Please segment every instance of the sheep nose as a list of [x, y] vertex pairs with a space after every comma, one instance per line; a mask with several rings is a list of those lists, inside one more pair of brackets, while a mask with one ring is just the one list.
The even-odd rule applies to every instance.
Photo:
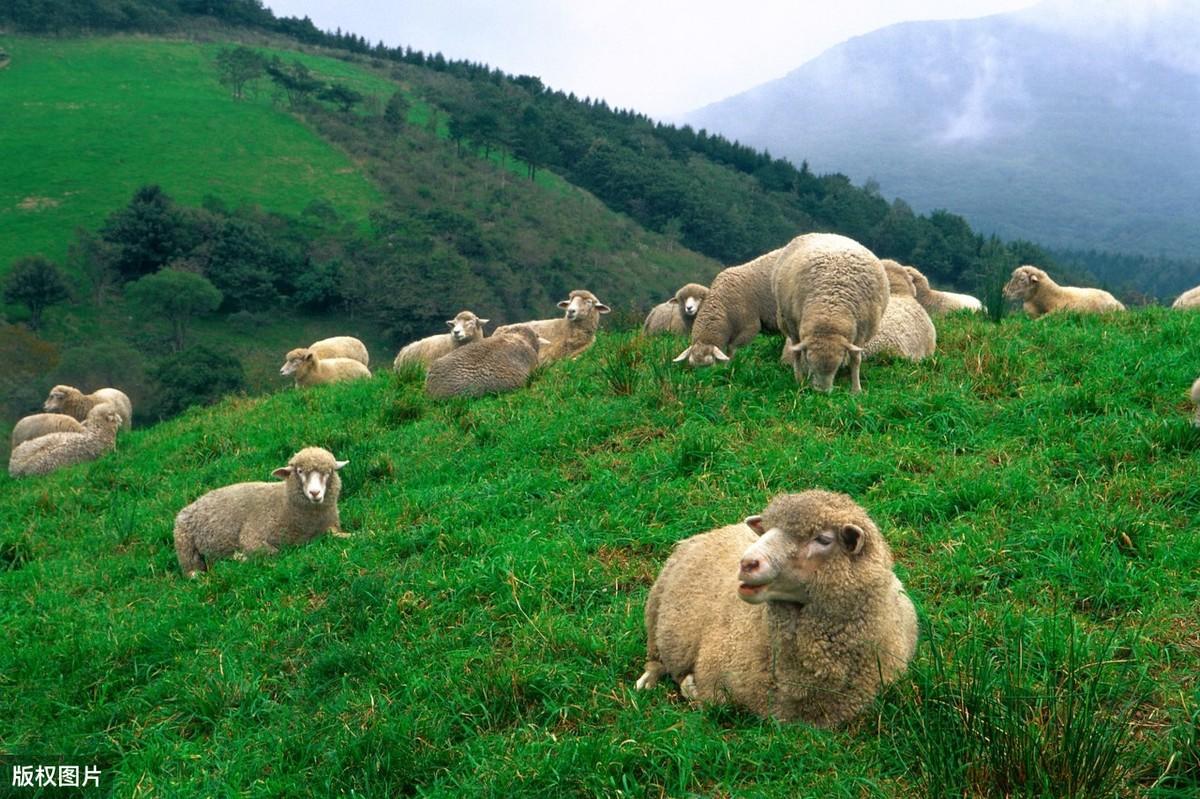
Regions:
[[315, 499], [319, 498], [320, 494], [321, 493], [319, 489], [311, 489], [309, 492], [310, 496]]
[[760, 570], [762, 565], [760, 559], [756, 558], [743, 558], [740, 563], [740, 570], [743, 575], [752, 575]]

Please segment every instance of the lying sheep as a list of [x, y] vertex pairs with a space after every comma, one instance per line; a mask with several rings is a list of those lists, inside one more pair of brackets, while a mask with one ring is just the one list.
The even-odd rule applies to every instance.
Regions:
[[771, 282], [778, 309], [778, 326], [792, 342], [793, 368], [798, 383], [807, 374], [814, 388], [820, 391], [830, 392], [836, 372], [844, 365], [849, 365], [852, 392], [861, 392], [859, 373], [864, 346], [876, 333], [889, 301], [888, 281], [884, 268], [871, 252], [853, 240], [835, 234], [815, 233], [797, 237], [779, 256]]
[[1190, 309], [1200, 307], [1200, 285], [1182, 293], [1173, 303], [1171, 307], [1174, 309]]
[[304, 543], [328, 531], [341, 532], [337, 505], [341, 484], [338, 473], [349, 462], [336, 460], [328, 450], [310, 446], [295, 454], [286, 465], [272, 472], [283, 482], [244, 482], [210, 491], [181, 510], [175, 520], [174, 543], [181, 570], [185, 576], [194, 577], [218, 559], [261, 551], [274, 555], [282, 546]]
[[[559, 302], [557, 307], [565, 309], [564, 316], [560, 318], [519, 323], [531, 327], [536, 334], [550, 343], [542, 345], [539, 353], [539, 363], [547, 363], [577, 356], [593, 345], [600, 320], [600, 315], [609, 313], [611, 309], [588, 290], [575, 290], [570, 292], [567, 299]], [[508, 325], [498, 328], [493, 335], [508, 331], [520, 325]]]
[[111, 403], [122, 416], [124, 429], [131, 429], [132, 407], [130, 399], [124, 392], [114, 388], [102, 388], [86, 395], [79, 390], [69, 385], [56, 385], [50, 392], [42, 407], [46, 412], [66, 414], [81, 422], [86, 419], [93, 408], [105, 402]]
[[730, 360], [736, 349], [748, 343], [763, 329], [773, 331], [777, 330], [777, 315], [771, 283], [771, 275], [777, 260], [784, 248], [779, 248], [742, 265], [724, 269], [715, 278], [693, 324], [690, 345], [674, 359], [675, 363], [686, 359], [691, 367], [703, 367]]
[[643, 335], [667, 333], [690, 335], [695, 317], [708, 294], [708, 288], [699, 284], [689, 283], [679, 289], [671, 299], [654, 307], [647, 316], [643, 326]]
[[65, 414], [49, 413], [42, 413], [27, 416], [20, 419], [13, 428], [11, 435], [11, 449], [15, 448], [26, 441], [55, 432], [65, 432], [78, 433], [83, 432], [84, 428], [74, 417]]
[[483, 327], [490, 320], [477, 317], [473, 312], [464, 310], [445, 323], [452, 329], [450, 333], [434, 335], [409, 343], [400, 350], [394, 360], [394, 368], [398, 370], [409, 364], [421, 364], [427, 368], [436, 359], [469, 342], [481, 340], [485, 337]]
[[1196, 407], [1196, 411], [1194, 419], [1194, 424], [1200, 428], [1200, 377], [1193, 383], [1190, 394], [1192, 402]]
[[930, 316], [916, 298], [916, 293], [912, 277], [900, 264], [889, 259], [881, 260], [889, 285], [889, 301], [880, 321], [878, 331], [865, 345], [863, 355], [868, 358], [882, 353], [894, 355], [916, 361], [933, 354], [936, 347], [936, 331]]
[[123, 416], [112, 403], [102, 403], [92, 408], [84, 421], [80, 432], [54, 432], [26, 441], [15, 448], [10, 455], [9, 474], [15, 477], [47, 474], [61, 468], [93, 460], [114, 449], [117, 431], [123, 423]]
[[294, 383], [296, 387], [306, 387], [363, 378], [371, 378], [370, 370], [358, 360], [340, 357], [324, 358], [308, 348], [298, 348], [287, 353], [284, 364], [280, 370], [281, 376], [294, 375]]
[[712, 703], [728, 701], [760, 714], [827, 727], [846, 722], [868, 707], [881, 687], [901, 675], [915, 652], [918, 625], [913, 605], [894, 574], [890, 549], [866, 512], [846, 495], [814, 490], [775, 497], [762, 514], [679, 542], [650, 590], [645, 612], [648, 660], [635, 688], [651, 689], [663, 673], [671, 674], [687, 699]]
[[936, 290], [932, 289], [928, 280], [920, 271], [913, 267], [903, 267], [911, 278], [915, 289], [915, 296], [917, 300], [932, 318], [963, 309], [979, 312], [983, 311], [984, 307], [980, 300], [970, 295]]
[[360, 339], [348, 336], [340, 336], [323, 339], [312, 343], [307, 349], [316, 352], [321, 359], [346, 358], [358, 361], [364, 366], [369, 367], [369, 354], [366, 347]]
[[427, 395], [434, 398], [446, 398], [454, 396], [472, 396], [516, 390], [525, 385], [530, 375], [539, 362], [539, 349], [550, 344], [527, 325], [516, 325], [498, 329], [492, 336], [460, 347], [433, 362], [427, 372], [425, 388]]
[[1010, 300], [1021, 299], [1026, 312], [1033, 320], [1049, 313], [1066, 310], [1081, 313], [1097, 313], [1125, 310], [1125, 306], [1110, 293], [1101, 289], [1060, 286], [1051, 279], [1045, 271], [1035, 266], [1025, 265], [1016, 268], [1003, 290], [1004, 296]]

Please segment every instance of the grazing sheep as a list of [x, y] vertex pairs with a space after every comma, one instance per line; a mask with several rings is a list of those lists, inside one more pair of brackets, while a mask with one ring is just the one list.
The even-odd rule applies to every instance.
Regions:
[[516, 390], [524, 386], [533, 370], [539, 364], [539, 349], [550, 343], [538, 335], [530, 325], [514, 325], [499, 329], [492, 336], [460, 347], [433, 362], [427, 372], [425, 388], [427, 395], [434, 398], [446, 398], [456, 396], [472, 396]]
[[309, 348], [298, 348], [288, 352], [280, 372], [281, 376], [294, 375], [294, 383], [296, 387], [306, 387], [362, 378], [370, 378], [371, 374], [368, 368], [356, 359], [336, 357], [332, 358], [323, 358]]
[[42, 407], [46, 412], [66, 414], [82, 422], [87, 418], [92, 408], [106, 402], [111, 403], [122, 416], [124, 429], [131, 429], [132, 407], [130, 399], [124, 392], [114, 388], [102, 388], [86, 395], [76, 388], [66, 385], [56, 385], [50, 392]]
[[342, 487], [338, 473], [349, 461], [339, 461], [326, 449], [308, 446], [295, 454], [286, 465], [272, 472], [283, 482], [247, 482], [234, 484], [208, 492], [181, 510], [175, 520], [174, 543], [181, 570], [185, 576], [194, 577], [218, 559], [261, 551], [274, 555], [282, 546], [304, 543], [328, 531], [341, 532], [337, 501]]
[[464, 310], [445, 323], [452, 329], [450, 333], [434, 335], [409, 343], [400, 350], [394, 360], [394, 368], [398, 370], [406, 365], [419, 363], [427, 368], [436, 359], [469, 342], [481, 340], [485, 337], [483, 327], [490, 320], [477, 317], [473, 312]]
[[708, 293], [708, 288], [699, 284], [689, 283], [679, 289], [671, 299], [654, 307], [647, 316], [643, 328], [643, 335], [667, 333], [690, 335], [694, 320]]
[[321, 359], [346, 358], [358, 361], [364, 366], [369, 367], [369, 354], [366, 347], [360, 339], [348, 336], [339, 336], [320, 340], [309, 345], [308, 349], [315, 352]]
[[712, 703], [728, 701], [760, 714], [827, 727], [846, 722], [868, 707], [881, 687], [901, 675], [916, 650], [917, 621], [913, 605], [895, 575], [889, 548], [869, 515], [846, 495], [812, 490], [776, 496], [761, 515], [687, 539], [677, 544], [650, 591], [646, 606], [647, 662], [635, 688], [651, 689], [663, 673], [670, 673], [687, 699]]
[[1200, 377], [1193, 384], [1191, 389], [1190, 396], [1193, 403], [1196, 407], [1194, 422], [1196, 426], [1200, 427]]
[[763, 255], [745, 264], [724, 269], [715, 278], [693, 324], [690, 345], [674, 359], [675, 363], [686, 359], [691, 367], [703, 367], [730, 360], [736, 349], [750, 342], [761, 330], [777, 331], [777, 312], [771, 284], [771, 276], [777, 259], [785, 248], [780, 248]]
[[984, 307], [981, 301], [970, 295], [936, 290], [932, 289], [928, 280], [920, 271], [913, 267], [903, 267], [911, 278], [915, 289], [915, 296], [918, 301], [932, 318], [963, 309], [979, 312], [983, 311]]
[[47, 413], [28, 415], [19, 420], [14, 427], [11, 434], [11, 449], [15, 448], [26, 441], [51, 433], [60, 432], [81, 433], [85, 428], [73, 417], [65, 414]]
[[1125, 306], [1108, 292], [1100, 289], [1061, 286], [1054, 282], [1044, 270], [1030, 265], [1016, 267], [1003, 290], [1004, 296], [1009, 299], [1021, 299], [1026, 313], [1034, 320], [1049, 313], [1066, 310], [1081, 313], [1099, 313], [1125, 310]]
[[10, 455], [9, 474], [14, 477], [48, 474], [60, 468], [94, 460], [115, 448], [116, 435], [123, 422], [123, 416], [112, 403], [103, 403], [92, 407], [82, 425], [82, 432], [54, 432], [26, 441], [15, 448]]
[[917, 300], [913, 279], [901, 265], [889, 259], [880, 261], [884, 268], [889, 283], [889, 301], [880, 321], [878, 331], [865, 345], [863, 355], [868, 358], [881, 353], [890, 354], [916, 361], [933, 354], [936, 347], [936, 331], [930, 316]]
[[889, 301], [888, 279], [884, 268], [870, 251], [851, 239], [833, 234], [816, 233], [799, 236], [780, 254], [771, 282], [778, 309], [778, 326], [792, 342], [794, 372], [798, 383], [807, 374], [814, 388], [820, 391], [830, 392], [836, 372], [844, 365], [849, 365], [852, 392], [861, 391], [859, 372], [864, 345], [876, 334]]
[[1181, 294], [1173, 303], [1171, 307], [1174, 309], [1190, 309], [1200, 307], [1200, 285]]
[[559, 302], [557, 307], [565, 309], [564, 316], [556, 319], [538, 320], [497, 328], [493, 335], [508, 331], [520, 325], [528, 325], [539, 336], [550, 343], [542, 345], [539, 354], [539, 363], [546, 363], [578, 356], [593, 344], [600, 320], [600, 314], [610, 313], [610, 308], [589, 291], [575, 290], [570, 292], [567, 299]]

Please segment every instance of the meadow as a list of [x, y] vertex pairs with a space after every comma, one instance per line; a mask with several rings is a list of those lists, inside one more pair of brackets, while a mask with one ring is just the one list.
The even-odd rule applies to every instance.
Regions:
[[[541, 369], [526, 391], [472, 401], [431, 402], [422, 395], [420, 372], [382, 372], [370, 381], [226, 400], [122, 437], [114, 455], [37, 480], [0, 479], [0, 619], [9, 643], [0, 653], [0, 736], [5, 752], [22, 758], [60, 752], [102, 763], [114, 796], [382, 796], [1195, 797], [1200, 790], [1200, 575], [1198, 451], [1186, 395], [1200, 357], [1200, 316], [1153, 309], [1108, 317], [986, 320], [956, 315], [939, 326], [939, 352], [924, 363], [867, 362], [861, 395], [801, 391], [777, 361], [779, 339], [762, 336], [724, 368], [694, 372], [670, 362], [683, 341], [606, 331], [582, 358]], [[675, 541], [761, 510], [770, 496], [812, 486], [850, 493], [879, 523], [921, 617], [922, 639], [911, 671], [847, 729], [825, 731], [758, 718], [732, 708], [688, 706], [668, 679], [649, 694], [632, 691], [645, 655], [642, 609], [649, 586]], [[232, 482], [263, 479], [303, 445], [321, 445], [347, 460], [340, 510], [351, 539], [325, 538], [270, 558], [222, 562], [194, 582], [180, 577], [171, 542], [174, 513], [204, 492]]]

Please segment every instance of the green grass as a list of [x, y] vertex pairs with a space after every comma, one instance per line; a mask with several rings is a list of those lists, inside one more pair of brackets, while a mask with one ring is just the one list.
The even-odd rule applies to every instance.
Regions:
[[[384, 373], [361, 383], [227, 401], [124, 436], [112, 456], [36, 481], [0, 480], [0, 617], [9, 645], [0, 649], [0, 707], [0, 743], [8, 753], [90, 755], [109, 765], [117, 796], [591, 796], [945, 797], [1058, 796], [1195, 797], [1199, 788], [1200, 571], [1199, 432], [1190, 425], [1186, 396], [1200, 353], [1200, 317], [1150, 309], [1109, 318], [947, 319], [939, 331], [939, 354], [922, 364], [868, 362], [862, 394], [800, 392], [777, 362], [778, 339], [762, 337], [725, 367], [696, 373], [669, 362], [682, 342], [608, 333], [581, 360], [544, 368], [527, 390], [501, 397], [433, 404], [422, 396], [419, 376]], [[772, 494], [811, 487], [848, 492], [881, 524], [922, 620], [922, 643], [909, 674], [848, 729], [829, 731], [759, 719], [732, 708], [689, 708], [670, 682], [645, 695], [631, 690], [645, 657], [642, 609], [648, 587], [676, 540], [760, 510]], [[221, 563], [195, 582], [180, 578], [171, 544], [173, 514], [203, 492], [238, 480], [261, 480], [303, 445], [323, 445], [348, 461], [340, 510], [351, 539], [324, 538], [271, 559]]]

